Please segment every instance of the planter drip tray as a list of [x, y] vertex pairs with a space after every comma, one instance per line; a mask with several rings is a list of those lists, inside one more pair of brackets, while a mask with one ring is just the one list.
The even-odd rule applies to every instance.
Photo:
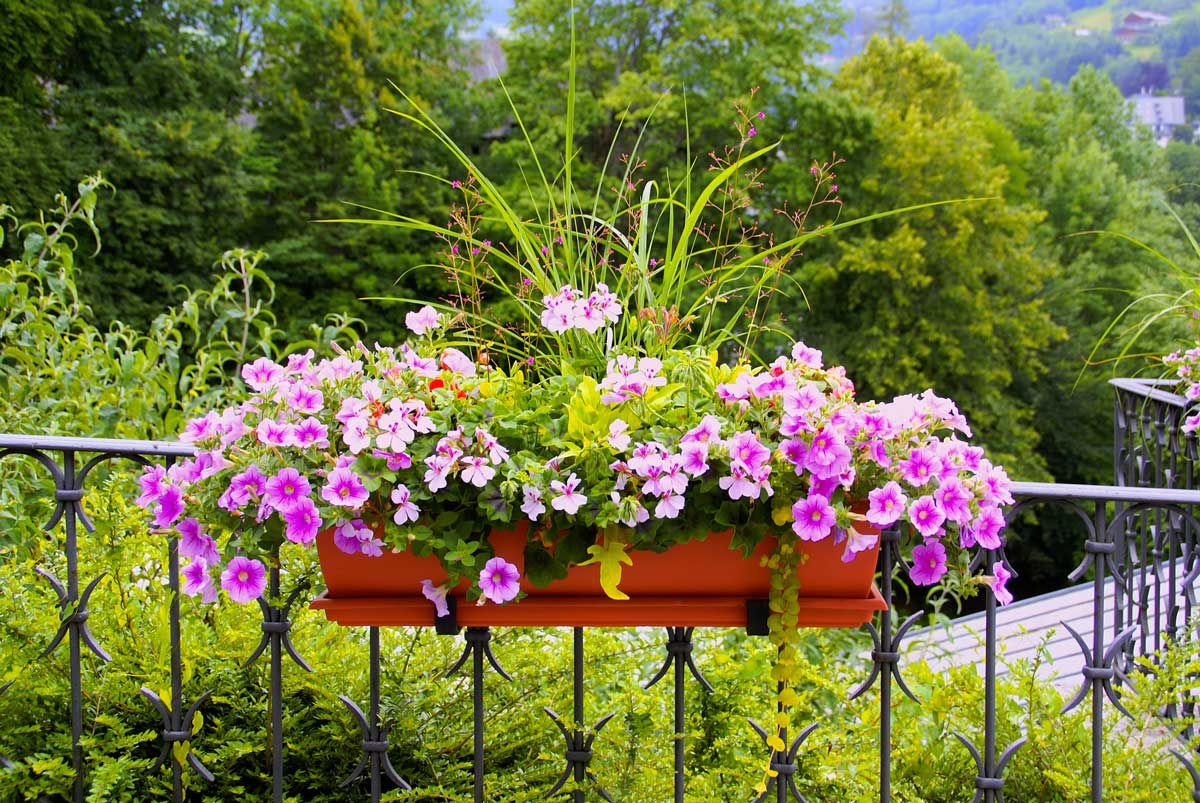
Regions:
[[[688, 596], [644, 596], [623, 600], [586, 596], [534, 596], [506, 606], [487, 605], [478, 606], [459, 600], [455, 608], [456, 623], [460, 626], [574, 626], [597, 627], [661, 626], [748, 627], [747, 599], [742, 597]], [[435, 626], [434, 604], [418, 594], [411, 597], [360, 597], [332, 598], [325, 591], [312, 602], [311, 608], [324, 611], [329, 620], [345, 626]], [[887, 609], [877, 587], [873, 584], [865, 598], [801, 597], [799, 625], [803, 627], [856, 627], [869, 621], [875, 612]]]
[[[538, 588], [522, 578], [523, 598], [502, 606], [489, 603], [480, 607], [465, 600], [470, 583], [465, 579], [449, 591], [455, 615], [437, 623], [441, 630], [459, 626], [687, 626], [747, 628], [750, 634], [766, 634], [771, 574], [766, 562], [777, 541], [766, 536], [749, 556], [732, 547], [732, 533], [727, 531], [672, 546], [664, 552], [637, 551], [621, 575], [620, 588], [630, 599], [614, 600], [604, 593], [597, 564], [573, 566], [565, 577]], [[435, 557], [388, 552], [376, 557], [339, 551], [329, 530], [319, 534], [316, 542], [327, 589], [311, 605], [339, 624], [359, 626], [435, 626], [435, 606], [421, 592], [423, 580], [440, 586], [448, 575]], [[875, 612], [887, 609], [873, 582], [879, 541], [847, 563], [842, 560], [844, 547], [829, 539], [801, 544], [806, 558], [798, 570], [800, 627], [856, 627], [869, 621]], [[491, 531], [488, 541], [496, 554], [513, 563], [524, 576], [525, 527], [513, 531]]]

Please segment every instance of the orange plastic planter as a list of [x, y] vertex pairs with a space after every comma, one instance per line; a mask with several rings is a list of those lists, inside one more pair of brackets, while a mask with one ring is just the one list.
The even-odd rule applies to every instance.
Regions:
[[[538, 589], [522, 579], [523, 599], [501, 606], [489, 603], [479, 606], [465, 602], [466, 581], [454, 590], [458, 626], [708, 626], [747, 627], [747, 601], [768, 599], [771, 571], [760, 562], [775, 547], [775, 538], [764, 539], [749, 559], [730, 547], [731, 534], [726, 532], [672, 547], [665, 553], [632, 552], [633, 565], [624, 567], [620, 587], [631, 599], [613, 601], [601, 589], [598, 565], [572, 567], [567, 578]], [[385, 552], [381, 557], [345, 554], [335, 546], [331, 530], [319, 533], [316, 546], [328, 590], [311, 603], [332, 621], [349, 626], [434, 626], [435, 606], [421, 594], [421, 580], [443, 583], [447, 576], [437, 559]], [[801, 584], [800, 625], [806, 627], [855, 627], [886, 607], [873, 581], [879, 545], [848, 563], [841, 562], [843, 547], [830, 540], [802, 545], [809, 557], [799, 571]], [[491, 533], [490, 542], [496, 554], [515, 564], [524, 576], [525, 526], [513, 531]]]

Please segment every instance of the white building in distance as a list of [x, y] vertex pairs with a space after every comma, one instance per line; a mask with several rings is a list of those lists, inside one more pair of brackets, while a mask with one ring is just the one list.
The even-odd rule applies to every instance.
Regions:
[[1165, 96], [1153, 95], [1145, 90], [1126, 99], [1131, 107], [1133, 121], [1142, 123], [1150, 127], [1158, 144], [1164, 147], [1170, 140], [1176, 126], [1186, 125], [1186, 119], [1184, 98], [1180, 96]]

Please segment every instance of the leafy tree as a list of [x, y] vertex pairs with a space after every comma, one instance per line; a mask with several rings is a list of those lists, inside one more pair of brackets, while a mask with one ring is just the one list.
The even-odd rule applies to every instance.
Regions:
[[1179, 89], [1185, 100], [1185, 109], [1189, 109], [1193, 115], [1200, 109], [1200, 45], [1191, 49], [1179, 62], [1175, 72], [1176, 81]]
[[836, 77], [835, 83], [874, 113], [874, 155], [846, 183], [846, 212], [857, 215], [925, 201], [968, 197], [993, 199], [910, 214], [834, 240], [832, 258], [812, 267], [801, 277], [810, 305], [800, 324], [801, 334], [822, 345], [860, 381], [867, 395], [888, 396], [929, 386], [958, 400], [984, 441], [1023, 476], [1036, 476], [1046, 469], [1036, 452], [1037, 435], [1031, 414], [1020, 401], [1045, 370], [1040, 353], [1058, 333], [1039, 294], [1055, 267], [1037, 258], [1028, 241], [1042, 215], [1037, 209], [1005, 201], [1008, 172], [991, 158], [987, 118], [966, 96], [961, 71], [924, 44], [877, 38]]
[[[108, 242], [95, 267], [80, 274], [82, 289], [102, 320], [148, 321], [178, 286], [208, 285], [212, 257], [232, 243], [269, 245], [276, 254], [284, 326], [302, 329], [306, 322], [336, 311], [362, 311], [385, 337], [393, 312], [359, 305], [357, 296], [382, 292], [405, 269], [426, 262], [429, 246], [310, 222], [339, 213], [342, 200], [424, 214], [441, 199], [416, 191], [398, 175], [402, 167], [438, 168], [413, 135], [381, 110], [394, 100], [387, 81], [421, 89], [425, 101], [446, 104], [466, 137], [473, 130], [464, 100], [463, 48], [458, 34], [477, 12], [472, 0], [440, 0], [408, 6], [364, 0], [308, 0], [298, 3], [252, 0], [234, 3], [97, 0], [68, 13], [68, 23], [48, 37], [17, 39], [22, 86], [21, 97], [40, 89], [43, 103], [21, 106], [0, 95], [0, 155], [14, 154], [14, 170], [0, 174], [0, 194], [27, 211], [47, 202], [33, 188], [65, 184], [69, 177], [101, 169], [123, 190], [101, 214]], [[16, 16], [23, 29], [36, 29], [47, 19], [43, 5], [34, 4]], [[11, 40], [1, 33], [0, 48], [12, 50]]]
[[[632, 152], [642, 124], [650, 121], [639, 151], [655, 172], [671, 168], [677, 178], [686, 168], [687, 134], [698, 144], [698, 155], [726, 140], [735, 104], [759, 86], [754, 106], [781, 120], [790, 120], [805, 94], [823, 75], [814, 58], [829, 48], [825, 40], [841, 26], [837, 4], [829, 0], [798, 3], [777, 0], [725, 1], [701, 4], [677, 0], [648, 4], [631, 4], [609, 0], [525, 0], [513, 6], [513, 38], [506, 43], [512, 90], [522, 117], [542, 155], [562, 154], [563, 83], [569, 67], [572, 19], [577, 57], [576, 140], [587, 161], [601, 166], [620, 129], [615, 155]], [[523, 146], [519, 143], [496, 149], [498, 158], [515, 159]]]

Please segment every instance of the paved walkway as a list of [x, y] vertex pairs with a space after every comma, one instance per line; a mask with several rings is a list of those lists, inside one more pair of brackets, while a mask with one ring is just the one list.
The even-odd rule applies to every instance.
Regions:
[[[1062, 690], [1072, 692], [1078, 687], [1084, 655], [1065, 625], [1073, 627], [1090, 649], [1094, 630], [1093, 605], [1094, 587], [1091, 581], [1052, 593], [1015, 602], [997, 610], [998, 676], [1005, 676], [1018, 661], [1037, 662], [1037, 675], [1052, 682]], [[911, 631], [903, 649], [908, 659], [925, 659], [935, 671], [974, 663], [982, 675], [984, 668], [984, 616], [982, 612], [951, 620], [947, 624]], [[1153, 578], [1141, 594], [1149, 601], [1150, 614], [1166, 625], [1167, 573], [1163, 571], [1159, 587], [1162, 603], [1156, 606]], [[1114, 586], [1111, 577], [1104, 585], [1105, 643], [1113, 641]], [[1153, 652], [1154, 644], [1148, 644], [1146, 649]]]

